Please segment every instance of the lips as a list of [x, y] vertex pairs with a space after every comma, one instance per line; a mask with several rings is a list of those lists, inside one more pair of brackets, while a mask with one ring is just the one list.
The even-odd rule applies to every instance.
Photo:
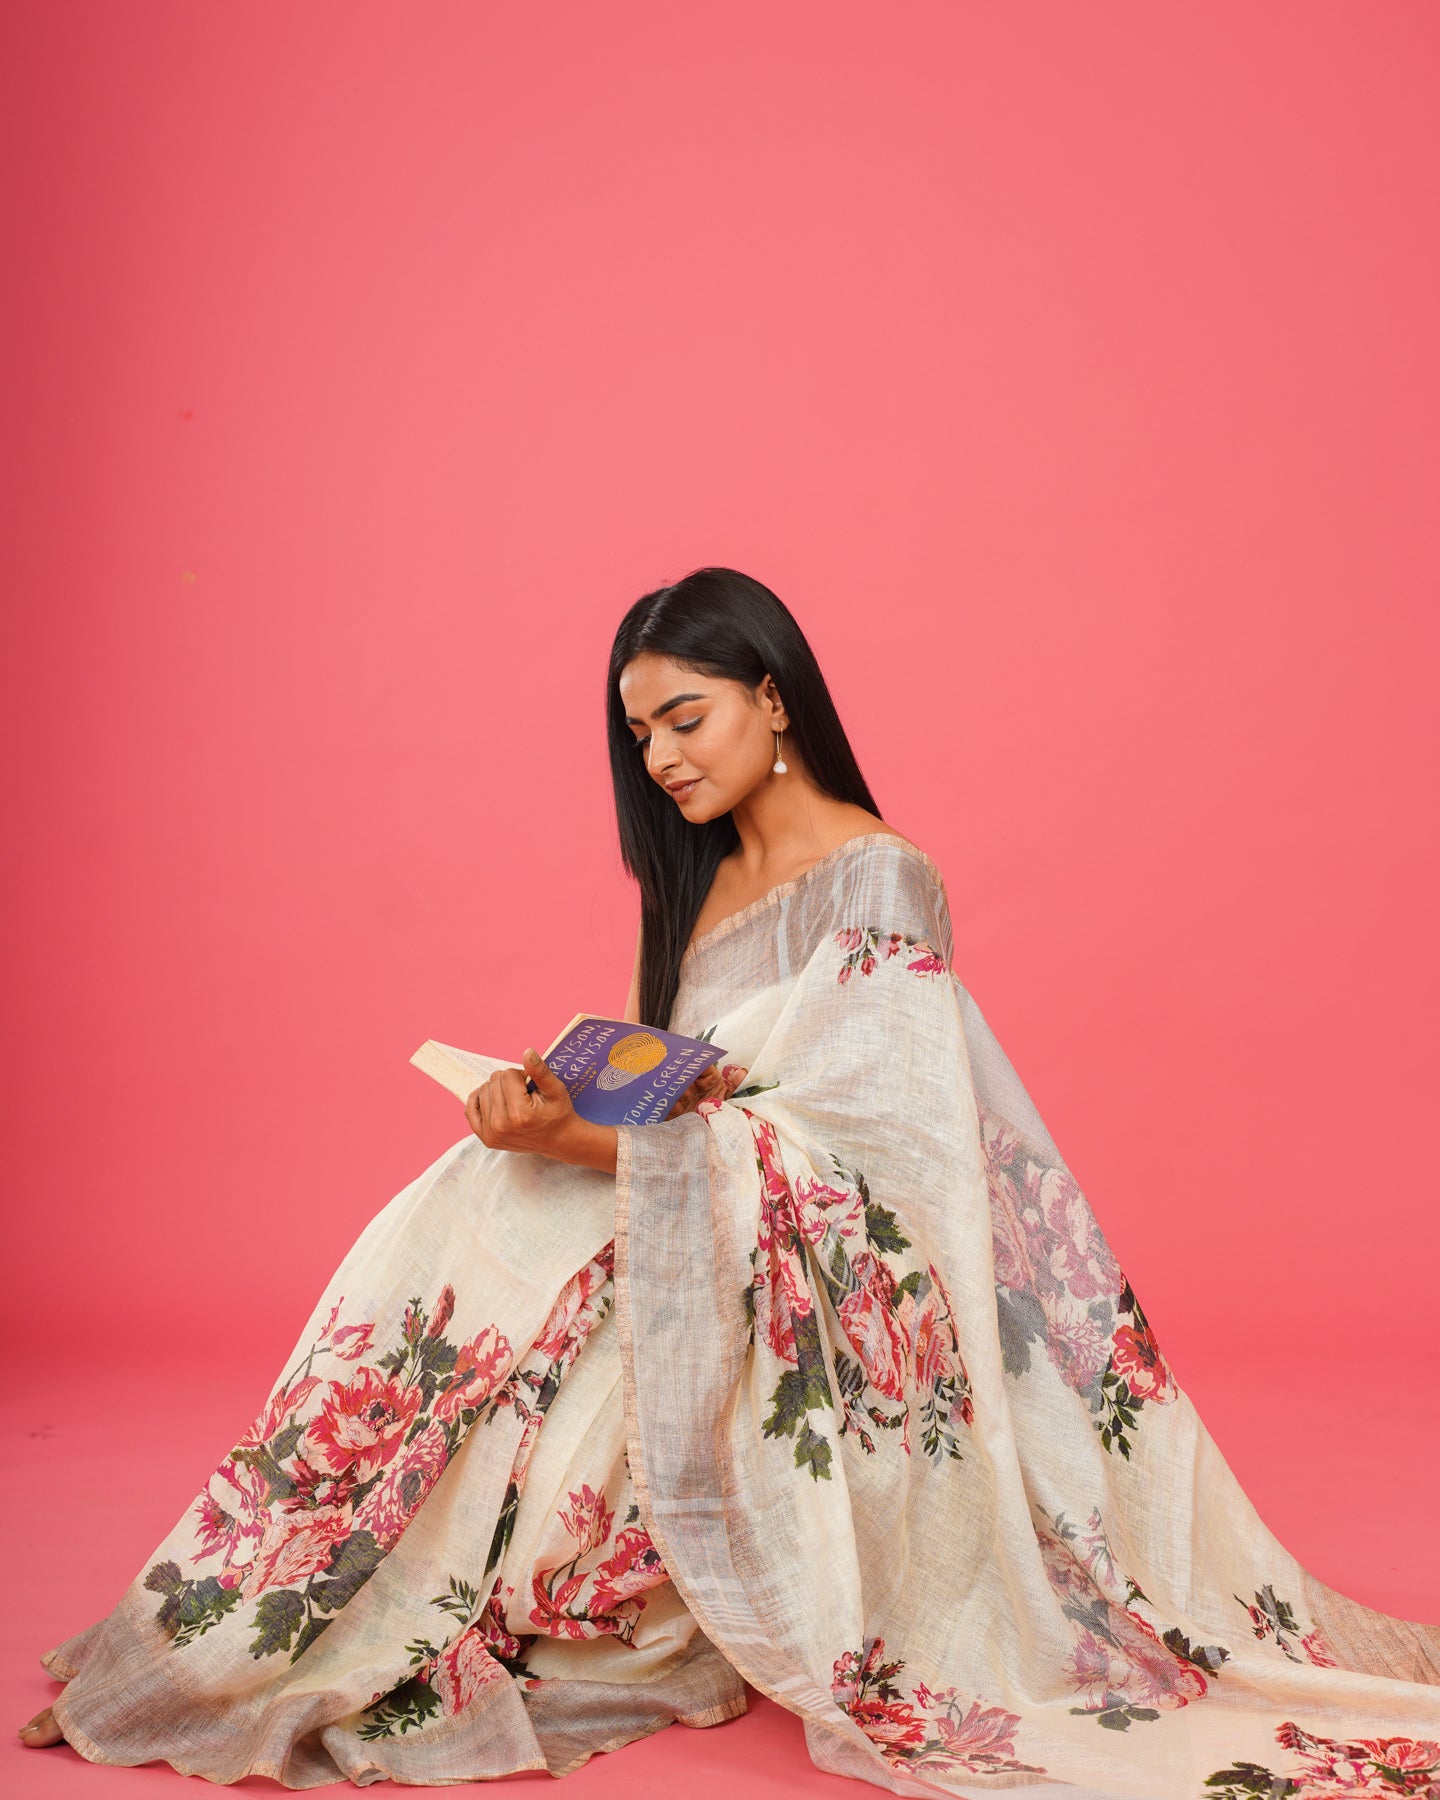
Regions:
[[667, 789], [676, 799], [684, 799], [698, 784], [700, 777], [691, 781], [673, 785], [667, 784]]

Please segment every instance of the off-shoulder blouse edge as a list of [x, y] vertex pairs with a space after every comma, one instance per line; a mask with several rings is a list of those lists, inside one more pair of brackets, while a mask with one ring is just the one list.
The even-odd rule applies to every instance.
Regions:
[[690, 941], [682, 955], [683, 961], [805, 884], [811, 877], [843, 856], [877, 840], [891, 845], [919, 859], [932, 873], [937, 883], [944, 888], [941, 872], [931, 857], [908, 840], [888, 832], [865, 832], [843, 842], [824, 854], [798, 875], [772, 888]]

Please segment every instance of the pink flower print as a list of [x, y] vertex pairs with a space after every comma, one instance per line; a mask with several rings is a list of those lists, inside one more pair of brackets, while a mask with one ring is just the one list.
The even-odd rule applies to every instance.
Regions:
[[[934, 1721], [945, 1754], [956, 1759], [973, 1772], [982, 1772], [999, 1759], [1012, 1759], [1015, 1753], [1014, 1735], [1020, 1724], [1020, 1717], [999, 1707], [987, 1708], [974, 1700], [959, 1720], [944, 1713]], [[953, 1697], [953, 1688], [947, 1692]]]
[[985, 1106], [983, 1102], [976, 1102], [983, 1143], [987, 1159], [998, 1170], [1013, 1164], [1022, 1152], [1023, 1144], [1019, 1134], [1003, 1117]]
[[280, 1502], [283, 1510], [296, 1510], [323, 1507], [343, 1507], [349, 1503], [359, 1482], [355, 1466], [349, 1463], [338, 1473], [313, 1466], [300, 1455], [295, 1455], [289, 1472], [295, 1485], [293, 1493]]
[[757, 1150], [757, 1160], [761, 1174], [761, 1204], [758, 1241], [762, 1251], [768, 1250], [775, 1241], [788, 1242], [795, 1237], [794, 1205], [789, 1184], [784, 1168], [776, 1132], [768, 1120], [756, 1116], [744, 1109], [750, 1123]]
[[1036, 1525], [1035, 1532], [1047, 1578], [1053, 1590], [1062, 1602], [1074, 1600], [1087, 1604], [1096, 1594], [1095, 1585], [1085, 1569], [1074, 1556], [1065, 1543], [1044, 1526]]
[[1294, 1800], [1336, 1800], [1356, 1794], [1411, 1795], [1417, 1800], [1431, 1800], [1440, 1777], [1440, 1743], [1430, 1740], [1395, 1737], [1347, 1742], [1332, 1740], [1307, 1732], [1290, 1720], [1275, 1728], [1278, 1743], [1300, 1753], [1301, 1767], [1290, 1773], [1297, 1789]]
[[1014, 1292], [1034, 1288], [1034, 1274], [1030, 1263], [1028, 1239], [1019, 1217], [1020, 1200], [1009, 1172], [990, 1165], [989, 1184], [995, 1276], [999, 1283]]
[[433, 1338], [441, 1336], [453, 1313], [455, 1300], [455, 1292], [453, 1286], [447, 1283], [438, 1298], [427, 1329], [427, 1335]]
[[795, 1220], [795, 1206], [781, 1158], [777, 1135], [768, 1121], [746, 1111], [756, 1145], [757, 1162], [761, 1175], [761, 1200], [757, 1225], [757, 1251], [753, 1290], [756, 1332], [766, 1340], [775, 1355], [793, 1364], [798, 1362], [795, 1340], [795, 1321], [811, 1314], [813, 1304], [799, 1250], [800, 1239]]
[[313, 1390], [321, 1384], [322, 1376], [309, 1375], [298, 1380], [287, 1388], [282, 1385], [271, 1397], [263, 1411], [241, 1437], [236, 1448], [250, 1448], [265, 1444], [281, 1427], [292, 1413], [298, 1409]]
[[893, 1273], [887, 1264], [870, 1250], [863, 1250], [856, 1254], [851, 1265], [856, 1278], [861, 1284], [871, 1288], [888, 1303], [894, 1303], [897, 1285]]
[[582, 1639], [598, 1636], [596, 1625], [581, 1614], [572, 1615], [569, 1609], [578, 1598], [586, 1580], [584, 1573], [574, 1573], [559, 1584], [552, 1593], [547, 1579], [554, 1574], [554, 1570], [536, 1570], [532, 1578], [533, 1603], [529, 1620], [545, 1635]]
[[1122, 1599], [1126, 1588], [1110, 1548], [1100, 1509], [1092, 1507], [1085, 1528], [1078, 1533], [1078, 1543], [1092, 1577], [1111, 1598]]
[[217, 1578], [222, 1586], [230, 1589], [240, 1584], [243, 1572], [253, 1560], [267, 1525], [268, 1484], [263, 1476], [233, 1456], [222, 1463], [210, 1482], [224, 1482], [230, 1491], [217, 1499], [208, 1486], [195, 1505], [203, 1547], [191, 1554], [191, 1562], [198, 1562], [221, 1551], [224, 1564]]
[[223, 1566], [218, 1578], [223, 1587], [233, 1587], [239, 1584], [243, 1570], [253, 1559], [266, 1528], [268, 1484], [263, 1476], [233, 1457], [224, 1461], [210, 1482], [224, 1482], [230, 1491], [222, 1499], [215, 1497], [208, 1484], [195, 1503], [197, 1547], [188, 1558], [194, 1565], [218, 1553], [223, 1556]]
[[1066, 1542], [1048, 1529], [1037, 1524], [1036, 1536], [1049, 1583], [1073, 1622], [1078, 1614], [1096, 1619], [1096, 1630], [1077, 1623], [1076, 1643], [1065, 1667], [1077, 1693], [1093, 1711], [1128, 1704], [1164, 1709], [1178, 1708], [1207, 1693], [1208, 1682], [1199, 1667], [1164, 1645], [1148, 1621], [1116, 1601], [1108, 1599]]
[[484, 1687], [510, 1679], [485, 1643], [478, 1625], [467, 1628], [441, 1655], [433, 1676], [444, 1714], [451, 1715], [460, 1712]]
[[899, 1698], [885, 1698], [883, 1694], [895, 1692], [887, 1682], [903, 1665], [898, 1662], [883, 1666], [884, 1640], [878, 1637], [870, 1642], [863, 1657], [858, 1652], [846, 1652], [833, 1663], [831, 1693], [836, 1703], [893, 1761], [896, 1753], [921, 1744], [925, 1737], [924, 1721], [916, 1715], [909, 1703]]
[[1111, 1356], [1111, 1342], [1101, 1324], [1092, 1317], [1086, 1305], [1068, 1293], [1044, 1300], [1047, 1328], [1045, 1348], [1052, 1362], [1069, 1387], [1082, 1393], [1090, 1389], [1103, 1373]]
[[587, 1484], [582, 1483], [581, 1490], [569, 1492], [570, 1507], [557, 1515], [567, 1532], [579, 1545], [582, 1554], [605, 1541], [611, 1532], [613, 1512], [606, 1504], [603, 1492], [598, 1493]]
[[330, 1392], [317, 1417], [310, 1421], [304, 1441], [308, 1459], [320, 1468], [339, 1474], [351, 1466], [361, 1481], [378, 1470], [394, 1456], [420, 1405], [421, 1393], [417, 1387], [404, 1388], [363, 1364], [347, 1384], [330, 1380]]
[[513, 1356], [510, 1344], [494, 1325], [488, 1325], [472, 1339], [460, 1347], [450, 1383], [433, 1405], [433, 1418], [449, 1423], [463, 1410], [480, 1406], [511, 1367]]
[[593, 1321], [591, 1299], [610, 1277], [613, 1269], [613, 1239], [601, 1253], [573, 1275], [559, 1294], [532, 1347], [534, 1352], [550, 1360], [559, 1356], [573, 1339], [578, 1324], [584, 1332]]
[[897, 1400], [904, 1398], [908, 1347], [898, 1322], [888, 1303], [875, 1286], [866, 1283], [845, 1296], [838, 1309], [840, 1321], [847, 1339], [856, 1353], [872, 1386], [886, 1397]]
[[821, 1181], [801, 1177], [796, 1181], [795, 1192], [798, 1228], [801, 1234], [810, 1244], [818, 1246], [823, 1240], [832, 1225], [842, 1238], [852, 1238], [864, 1229], [863, 1201], [858, 1190], [832, 1187]]
[[929, 1270], [930, 1285], [922, 1299], [916, 1302], [908, 1292], [901, 1317], [907, 1333], [916, 1387], [922, 1391], [932, 1390], [942, 1378], [956, 1374], [959, 1362], [953, 1327], [943, 1288], [932, 1265]]
[[834, 941], [838, 947], [848, 952], [859, 948], [865, 938], [865, 933], [861, 928], [855, 927], [841, 929], [834, 934]]
[[1440, 1780], [1440, 1744], [1430, 1740], [1418, 1740], [1397, 1736], [1371, 1740], [1360, 1740], [1350, 1747], [1373, 1769], [1391, 1771], [1400, 1776], [1404, 1791], [1428, 1797], [1434, 1791], [1432, 1785]]
[[848, 1651], [834, 1662], [832, 1676], [832, 1696], [839, 1707], [847, 1711], [859, 1694], [862, 1676], [862, 1657], [858, 1652]]
[[617, 1537], [612, 1555], [601, 1562], [595, 1569], [592, 1613], [617, 1614], [622, 1604], [634, 1602], [636, 1596], [668, 1579], [668, 1574], [647, 1531], [641, 1525], [624, 1528]]
[[1120, 1686], [1126, 1702], [1170, 1710], [1206, 1694], [1209, 1683], [1200, 1668], [1165, 1648], [1152, 1626], [1137, 1614], [1111, 1604], [1108, 1614], [1116, 1641], [1127, 1662], [1120, 1668]]
[[1171, 1402], [1177, 1397], [1178, 1389], [1148, 1324], [1143, 1330], [1127, 1325], [1118, 1328], [1114, 1334], [1112, 1358], [1115, 1371], [1123, 1377], [1130, 1392], [1137, 1399], [1163, 1404]]
[[1078, 1632], [1076, 1645], [1064, 1665], [1075, 1693], [1085, 1705], [1097, 1709], [1119, 1703], [1112, 1676], [1112, 1661], [1108, 1646], [1086, 1628]]
[[[483, 1610], [475, 1624], [487, 1646], [498, 1659], [512, 1662], [519, 1659], [522, 1649], [521, 1640], [508, 1631], [503, 1614], [502, 1593], [502, 1578], [498, 1576]], [[503, 1590], [513, 1597], [513, 1587]]]
[[892, 1753], [921, 1744], [926, 1737], [925, 1723], [905, 1700], [888, 1701], [872, 1696], [859, 1701], [849, 1709], [852, 1719], [868, 1737], [880, 1747], [891, 1761], [899, 1760]]
[[518, 1491], [523, 1487], [534, 1445], [544, 1420], [544, 1413], [533, 1409], [526, 1417], [512, 1464], [511, 1479]]
[[335, 1355], [345, 1361], [356, 1362], [371, 1348], [375, 1326], [373, 1322], [366, 1323], [342, 1326], [335, 1331], [331, 1347]]
[[1326, 1643], [1320, 1629], [1317, 1627], [1301, 1637], [1300, 1642], [1310, 1663], [1317, 1666], [1334, 1667], [1339, 1666], [1337, 1660]]
[[725, 1097], [730, 1097], [744, 1083], [749, 1072], [748, 1068], [736, 1063], [724, 1063], [719, 1066], [719, 1073], [725, 1089]]
[[368, 1491], [355, 1515], [355, 1528], [370, 1530], [380, 1544], [388, 1549], [398, 1540], [446, 1466], [448, 1437], [444, 1426], [432, 1419], [395, 1459], [382, 1479]]
[[769, 1250], [758, 1260], [753, 1292], [756, 1331], [778, 1358], [798, 1366], [795, 1323], [811, 1314], [813, 1303], [800, 1258], [795, 1252], [772, 1242]]
[[945, 960], [939, 952], [923, 941], [919, 941], [912, 948], [912, 955], [906, 966], [908, 971], [920, 975], [930, 975], [943, 974], [947, 967]]
[[1065, 1169], [1053, 1168], [1045, 1171], [1041, 1183], [1045, 1221], [1057, 1236], [1049, 1257], [1050, 1271], [1080, 1299], [1117, 1298], [1124, 1287], [1124, 1277], [1079, 1186]]
[[242, 1584], [247, 1601], [270, 1588], [294, 1585], [329, 1566], [333, 1547], [351, 1533], [352, 1521], [349, 1507], [325, 1507], [303, 1512], [277, 1512], [271, 1515], [249, 1575]]
[[238, 1521], [236, 1516], [225, 1511], [206, 1489], [199, 1495], [194, 1508], [197, 1518], [195, 1533], [200, 1547], [192, 1554], [191, 1561], [197, 1562], [222, 1550], [228, 1551], [235, 1543]]

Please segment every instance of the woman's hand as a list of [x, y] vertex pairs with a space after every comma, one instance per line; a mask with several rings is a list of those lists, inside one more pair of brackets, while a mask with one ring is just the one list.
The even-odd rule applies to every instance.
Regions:
[[688, 1112], [694, 1111], [701, 1100], [708, 1098], [722, 1099], [727, 1097], [725, 1082], [715, 1067], [711, 1064], [693, 1082], [677, 1096], [665, 1117], [667, 1121]]
[[725, 1101], [740, 1085], [749, 1070], [737, 1065], [726, 1064], [722, 1066], [710, 1065], [684, 1090], [677, 1096], [670, 1110], [665, 1116], [667, 1121], [684, 1113], [697, 1110], [700, 1103], [707, 1099]]
[[[469, 1095], [464, 1111], [472, 1130], [487, 1147], [538, 1153], [559, 1161], [614, 1174], [617, 1168], [618, 1130], [583, 1119], [576, 1111], [563, 1083], [533, 1049], [526, 1049], [523, 1069], [502, 1069]], [[536, 1093], [526, 1090], [526, 1073], [536, 1082]]]
[[[498, 1071], [469, 1095], [464, 1112], [473, 1132], [489, 1148], [538, 1153], [564, 1162], [588, 1161], [588, 1157], [578, 1153], [592, 1128], [575, 1111], [566, 1086], [533, 1050], [526, 1049], [524, 1067]], [[527, 1074], [536, 1084], [536, 1093], [526, 1091]]]

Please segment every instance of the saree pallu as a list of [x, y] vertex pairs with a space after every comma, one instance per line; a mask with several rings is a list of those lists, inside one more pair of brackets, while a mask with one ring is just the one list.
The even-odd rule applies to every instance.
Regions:
[[724, 1046], [719, 1093], [662, 1125], [620, 1129], [615, 1177], [463, 1140], [377, 1213], [334, 1274], [262, 1410], [111, 1614], [42, 1658], [66, 1686], [53, 1704], [68, 1739], [92, 1761], [164, 1761], [219, 1782], [262, 1772], [294, 1789], [343, 1780], [442, 1784], [532, 1769], [564, 1774], [593, 1755], [676, 1721], [706, 1727], [745, 1711], [745, 1680], [801, 1717], [815, 1764], [900, 1793], [1171, 1800], [1440, 1800], [1440, 1628], [1367, 1609], [1311, 1576], [1265, 1527], [1182, 1390], [1102, 1229], [979, 1009], [955, 975], [948, 899], [936, 864], [905, 840], [881, 832], [851, 840], [691, 943], [669, 1026]]

